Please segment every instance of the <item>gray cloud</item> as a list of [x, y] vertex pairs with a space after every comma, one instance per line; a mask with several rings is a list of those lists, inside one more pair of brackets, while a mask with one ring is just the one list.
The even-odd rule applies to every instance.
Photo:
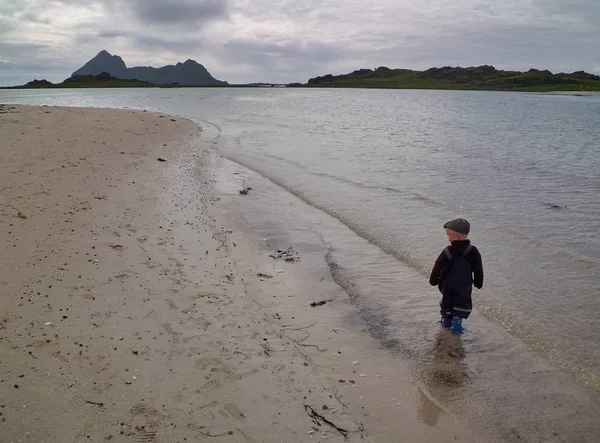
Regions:
[[16, 85], [23, 84], [34, 79], [47, 79], [62, 80], [68, 76], [63, 71], [68, 70], [73, 66], [65, 65], [57, 61], [51, 61], [29, 57], [30, 54], [40, 54], [47, 50], [46, 45], [34, 44], [13, 44], [0, 42], [0, 85]]
[[226, 1], [216, 0], [206, 0], [202, 1], [192, 0], [181, 2], [166, 2], [163, 0], [139, 0], [134, 2], [136, 11], [139, 17], [151, 23], [167, 23], [179, 24], [187, 21], [198, 22], [202, 22], [225, 18], [227, 17]]
[[524, 70], [533, 67], [556, 72], [582, 70], [600, 73], [600, 54], [595, 49], [600, 38], [600, 0], [430, 0], [424, 4], [410, 0], [378, 0], [368, 5], [362, 0], [57, 0], [0, 0], [0, 63], [11, 68], [12, 75], [21, 69], [23, 81], [31, 80], [31, 67], [24, 69], [30, 59], [48, 68], [49, 81], [60, 81], [102, 49], [121, 56], [129, 66], [142, 65], [160, 66], [192, 58], [203, 64], [217, 77], [231, 82], [262, 81], [305, 81], [311, 77], [328, 73], [342, 73], [364, 67], [373, 68], [381, 66], [423, 69], [433, 66], [491, 64], [499, 68]]
[[[150, 37], [136, 36], [134, 39], [136, 46], [143, 50], [158, 50], [173, 51], [182, 54], [195, 54], [204, 47], [203, 39], [185, 38], [181, 38], [170, 41], [155, 37]], [[180, 60], [173, 60], [174, 63]]]
[[534, 0], [534, 4], [536, 4], [539, 11], [546, 17], [551, 17], [564, 23], [570, 23], [576, 27], [589, 27], [593, 29], [597, 32], [600, 26], [600, 2], [593, 0]]
[[114, 11], [118, 13], [129, 12], [142, 22], [152, 25], [201, 26], [214, 21], [228, 18], [228, 4], [227, 0], [105, 0], [106, 5]]
[[28, 12], [19, 17], [25, 22], [31, 22], [49, 25], [50, 23], [51, 25], [51, 20], [48, 18], [44, 18], [38, 14], [34, 12]]
[[[320, 72], [327, 69], [330, 65], [335, 64], [342, 60], [346, 55], [342, 49], [326, 44], [315, 43], [305, 44], [300, 44], [296, 42], [282, 43], [257, 42], [250, 40], [232, 40], [223, 46], [219, 52], [218, 61], [224, 66], [225, 76], [234, 83], [267, 81], [274, 82], [306, 81], [310, 72]], [[261, 67], [260, 71], [255, 70], [257, 66]]]

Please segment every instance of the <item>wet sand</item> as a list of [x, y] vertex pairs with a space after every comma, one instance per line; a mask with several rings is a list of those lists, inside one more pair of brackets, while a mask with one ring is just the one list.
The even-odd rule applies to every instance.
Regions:
[[[5, 442], [177, 442], [192, 441], [255, 442], [357, 441], [366, 442], [482, 442], [469, 436], [469, 429], [434, 401], [425, 388], [412, 381], [407, 369], [366, 333], [358, 336], [338, 320], [354, 315], [352, 305], [340, 302], [311, 307], [307, 301], [327, 300], [336, 294], [322, 293], [318, 281], [306, 281], [301, 261], [270, 258], [243, 226], [243, 220], [228, 220], [216, 204], [210, 144], [195, 124], [181, 118], [139, 111], [1, 105], [0, 110], [0, 225], [2, 229], [0, 267], [0, 434]], [[432, 365], [452, 372], [452, 355], [443, 352]]]

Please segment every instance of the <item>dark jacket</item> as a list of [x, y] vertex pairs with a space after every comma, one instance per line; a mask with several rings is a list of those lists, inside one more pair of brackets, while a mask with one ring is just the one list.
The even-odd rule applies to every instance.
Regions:
[[[470, 250], [464, 255], [463, 259], [458, 259], [451, 264], [445, 249], [440, 255], [436, 261], [430, 276], [430, 284], [439, 287], [442, 297], [440, 304], [440, 312], [443, 317], [459, 317], [465, 319], [469, 317], [472, 310], [472, 300], [471, 295], [473, 285], [480, 289], [483, 284], [483, 272], [481, 256], [477, 248], [471, 245]], [[448, 249], [452, 258], [462, 256], [470, 244], [470, 240], [461, 240], [452, 242]]]
[[[481, 289], [483, 285], [483, 265], [481, 261], [481, 255], [475, 246], [472, 246], [470, 251], [464, 258], [470, 263], [473, 270], [473, 284], [477, 289]], [[440, 281], [440, 274], [449, 261], [443, 250], [435, 262], [429, 278], [429, 284], [432, 286], [437, 286]], [[457, 240], [452, 242], [449, 248], [452, 255], [462, 255], [466, 248], [471, 242], [471, 240]]]
[[[483, 285], [484, 276], [481, 255], [475, 246], [472, 246], [472, 248], [464, 258], [470, 262], [474, 276], [473, 283], [476, 288], [481, 289]], [[439, 280], [442, 269], [448, 264], [449, 260], [443, 250], [437, 259], [431, 272], [429, 283], [433, 286], [439, 285]], [[471, 241], [467, 239], [466, 240], [461, 240], [453, 241], [449, 247], [449, 250], [452, 256], [461, 256]]]

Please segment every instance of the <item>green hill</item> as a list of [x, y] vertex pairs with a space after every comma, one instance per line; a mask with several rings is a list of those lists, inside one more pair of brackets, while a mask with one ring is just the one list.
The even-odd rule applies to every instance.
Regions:
[[105, 72], [98, 75], [76, 75], [69, 78], [60, 83], [54, 84], [44, 79], [40, 80], [36, 79], [24, 85], [11, 87], [15, 89], [28, 89], [51, 88], [120, 88], [143, 87], [156, 87], [156, 85], [144, 81], [116, 78]]
[[600, 91], [600, 76], [595, 75], [580, 71], [569, 74], [563, 73], [554, 74], [547, 70], [541, 71], [533, 69], [526, 72], [498, 70], [492, 66], [483, 65], [478, 67], [453, 67], [431, 68], [425, 71], [416, 71], [404, 69], [392, 69], [385, 67], [380, 67], [374, 70], [368, 69], [360, 69], [348, 74], [334, 76], [330, 74], [312, 78], [303, 86], [318, 87], [381, 88], [406, 89], [444, 89], [477, 90], [528, 91]]

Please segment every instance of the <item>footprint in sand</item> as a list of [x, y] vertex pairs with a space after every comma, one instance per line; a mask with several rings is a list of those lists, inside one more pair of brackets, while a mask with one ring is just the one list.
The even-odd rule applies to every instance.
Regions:
[[197, 395], [198, 394], [206, 395], [220, 388], [221, 386], [221, 382], [217, 379], [208, 382], [203, 385], [199, 388], [194, 391]]
[[245, 416], [239, 409], [236, 405], [232, 403], [228, 403], [223, 406], [224, 409], [234, 418], [238, 420], [245, 420], [246, 418]]
[[94, 385], [92, 389], [97, 393], [100, 394], [109, 389], [113, 386], [111, 383], [105, 382], [107, 383], [101, 383]]
[[150, 405], [143, 403], [134, 405], [130, 410], [128, 419], [121, 424], [121, 435], [132, 437], [133, 441], [141, 443], [151, 443], [156, 440], [157, 432], [160, 428], [163, 417], [159, 414], [157, 410]]
[[227, 376], [227, 380], [232, 381], [241, 380], [247, 377], [249, 377], [259, 372], [259, 370], [255, 368], [255, 369], [250, 370], [242, 373], [231, 374]]
[[199, 369], [204, 370], [209, 369], [209, 372], [221, 372], [229, 374], [233, 372], [231, 367], [222, 360], [218, 358], [202, 358], [195, 361], [195, 367]]
[[182, 342], [182, 338], [183, 334], [182, 333], [178, 333], [174, 331], [171, 325], [167, 324], [164, 324], [166, 325], [163, 325], [163, 329], [172, 336], [172, 340], [173, 344], [181, 344]]

